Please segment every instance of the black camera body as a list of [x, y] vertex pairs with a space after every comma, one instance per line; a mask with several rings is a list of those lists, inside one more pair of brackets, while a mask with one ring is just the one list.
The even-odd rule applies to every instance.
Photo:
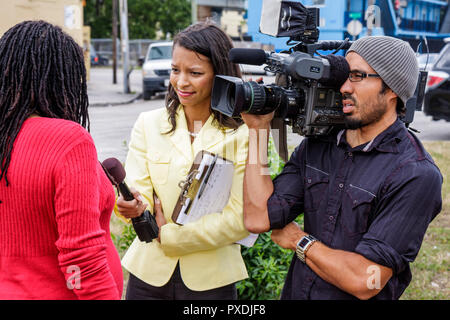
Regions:
[[133, 227], [140, 241], [145, 242], [152, 242], [152, 240], [158, 237], [159, 229], [157, 225], [156, 221], [154, 217], [150, 212], [150, 211], [146, 209], [141, 216], [131, 219]]
[[[283, 120], [284, 124], [290, 125], [293, 131], [304, 136], [315, 136], [329, 134], [334, 127], [345, 127], [345, 116], [342, 110], [342, 99], [339, 89], [348, 77], [349, 67], [344, 57], [331, 54], [326, 56], [313, 56], [317, 50], [333, 50], [348, 49], [351, 44], [348, 40], [342, 41], [334, 41], [318, 42], [319, 32], [318, 28], [319, 16], [319, 8], [306, 8], [301, 3], [289, 1], [275, 2], [269, 1], [270, 5], [263, 4], [263, 11], [261, 21], [265, 21], [266, 25], [261, 24], [260, 30], [274, 36], [290, 36], [288, 43], [297, 42], [289, 51], [280, 53], [267, 52], [257, 49], [231, 49], [230, 54], [230, 61], [237, 63], [254, 64], [258, 65], [267, 64], [266, 70], [276, 74], [276, 83], [268, 85], [261, 84], [254, 81], [245, 82], [240, 78], [218, 75], [214, 79], [211, 104], [211, 108], [231, 117], [237, 117], [243, 112], [253, 114], [265, 114], [275, 111], [275, 117]], [[268, 20], [274, 21], [273, 16], [280, 17], [275, 21], [278, 26], [267, 27]], [[279, 10], [279, 14], [274, 15], [274, 11]]]

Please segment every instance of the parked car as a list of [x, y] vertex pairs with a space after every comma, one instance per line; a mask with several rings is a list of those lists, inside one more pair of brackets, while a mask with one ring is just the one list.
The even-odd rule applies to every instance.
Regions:
[[91, 66], [105, 66], [109, 64], [109, 60], [107, 58], [103, 57], [98, 54], [97, 53], [93, 45], [91, 43], [90, 48], [90, 54]]
[[443, 119], [450, 122], [450, 46], [450, 42], [445, 45], [441, 51], [428, 75], [426, 90], [424, 101], [424, 113], [432, 117], [433, 120], [438, 120]]
[[143, 100], [149, 100], [155, 93], [167, 91], [171, 69], [172, 51], [173, 42], [157, 42], [151, 44], [143, 61], [142, 69], [143, 75]]
[[434, 63], [439, 55], [438, 53], [423, 53], [418, 55], [417, 54], [417, 59], [419, 67], [420, 70], [424, 70], [429, 71], [431, 70]]

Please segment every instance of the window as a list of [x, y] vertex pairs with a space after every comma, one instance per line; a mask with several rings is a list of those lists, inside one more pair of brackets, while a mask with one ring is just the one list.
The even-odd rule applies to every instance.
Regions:
[[167, 59], [171, 59], [172, 55], [172, 46], [157, 46], [159, 47], [154, 46], [156, 47], [152, 47], [149, 53], [149, 60], [156, 60]]

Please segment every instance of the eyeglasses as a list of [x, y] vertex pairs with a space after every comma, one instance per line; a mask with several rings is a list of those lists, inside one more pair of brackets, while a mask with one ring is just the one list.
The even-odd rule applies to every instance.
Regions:
[[349, 73], [349, 77], [348, 77], [351, 82], [359, 82], [368, 77], [380, 77], [380, 75], [376, 74], [368, 74], [364, 72], [360, 71], [350, 71]]

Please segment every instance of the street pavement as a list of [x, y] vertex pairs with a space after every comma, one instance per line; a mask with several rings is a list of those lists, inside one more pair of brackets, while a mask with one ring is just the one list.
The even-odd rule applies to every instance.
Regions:
[[[150, 101], [143, 101], [140, 97], [142, 90], [142, 74], [140, 70], [133, 70], [130, 75], [130, 94], [124, 94], [122, 71], [118, 69], [117, 76], [117, 84], [112, 84], [112, 68], [92, 68], [88, 85], [88, 92], [90, 103], [89, 113], [91, 122], [90, 131], [98, 151], [98, 157], [100, 161], [110, 157], [115, 157], [121, 161], [125, 161], [131, 130], [138, 116], [142, 112], [164, 107], [164, 95], [155, 96]], [[416, 112], [414, 122], [410, 125], [421, 132], [416, 135], [423, 141], [439, 141], [450, 140], [450, 123], [443, 120], [433, 121], [421, 112]], [[288, 145], [293, 146], [299, 144], [302, 139], [299, 135], [291, 132], [288, 127]], [[264, 77], [264, 82], [268, 84], [273, 81], [273, 77]], [[249, 80], [250, 76], [245, 76], [244, 80]], [[260, 76], [253, 76], [254, 80]]]
[[130, 93], [125, 93], [123, 82], [123, 74], [122, 69], [117, 69], [116, 78], [116, 84], [113, 84], [113, 72], [111, 67], [91, 67], [88, 84], [88, 93], [90, 105], [91, 107], [104, 106], [121, 105], [129, 103], [139, 97], [142, 92], [142, 71], [138, 69], [133, 70], [130, 74], [129, 83]]

